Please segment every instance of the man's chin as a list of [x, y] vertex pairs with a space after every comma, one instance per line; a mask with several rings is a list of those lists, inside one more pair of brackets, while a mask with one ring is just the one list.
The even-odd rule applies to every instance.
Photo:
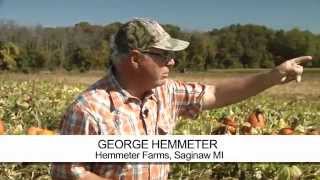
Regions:
[[158, 80], [155, 84], [155, 87], [161, 86], [165, 84], [167, 80], [167, 78], [163, 79]]

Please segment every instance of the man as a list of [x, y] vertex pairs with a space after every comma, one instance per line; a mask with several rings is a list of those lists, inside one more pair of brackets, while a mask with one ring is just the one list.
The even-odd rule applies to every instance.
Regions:
[[[135, 19], [123, 25], [114, 37], [113, 50], [113, 65], [107, 76], [97, 82], [81, 94], [69, 108], [61, 123], [61, 134], [78, 134], [89, 135], [93, 134], [110, 135], [163, 135], [172, 133], [177, 117], [183, 115], [193, 117], [203, 109], [212, 109], [235, 103], [260, 92], [274, 85], [288, 82], [295, 79], [300, 80], [303, 68], [300, 64], [311, 60], [311, 56], [305, 56], [289, 60], [278, 66], [269, 72], [226, 81], [213, 85], [205, 85], [198, 83], [188, 83], [168, 80], [169, 68], [175, 64], [171, 52], [183, 50], [189, 46], [188, 42], [172, 38], [156, 21], [145, 19]], [[52, 170], [53, 179], [125, 179], [167, 179], [169, 168], [168, 164], [158, 163], [120, 163], [116, 164], [108, 163], [55, 163]]]

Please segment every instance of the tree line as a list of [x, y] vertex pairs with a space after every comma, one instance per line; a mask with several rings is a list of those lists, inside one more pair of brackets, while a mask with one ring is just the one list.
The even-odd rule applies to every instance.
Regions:
[[[281, 30], [274, 30], [265, 26], [249, 24], [245, 25], [235, 24], [219, 29], [213, 29], [207, 32], [185, 31], [175, 25], [165, 23], [164, 27], [173, 37], [185, 40], [190, 42], [190, 46], [184, 51], [176, 53], [176, 63], [175, 70], [182, 72], [190, 70], [197, 70], [201, 71], [213, 68], [225, 69], [230, 68], [270, 68], [282, 62], [287, 59], [303, 55], [310, 55], [319, 60], [306, 65], [309, 67], [320, 67], [320, 35], [307, 31], [302, 31], [296, 28], [287, 31]], [[110, 66], [110, 59], [111, 49], [109, 45], [110, 38], [119, 28], [122, 24], [117, 22], [106, 25], [92, 25], [87, 22], [80, 22], [71, 27], [60, 27], [24, 26], [16, 24], [14, 21], [6, 20], [0, 20], [0, 71], [13, 71], [32, 72], [42, 70], [56, 70], [63, 69], [69, 71], [76, 70], [82, 72], [90, 70], [103, 70]]]

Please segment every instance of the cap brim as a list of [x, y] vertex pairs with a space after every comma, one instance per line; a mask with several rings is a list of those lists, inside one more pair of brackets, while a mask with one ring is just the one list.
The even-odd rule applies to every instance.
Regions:
[[152, 47], [164, 50], [171, 51], [180, 51], [185, 49], [189, 46], [189, 42], [173, 38], [169, 38], [164, 40], [163, 40], [159, 42], [158, 42], [154, 45]]

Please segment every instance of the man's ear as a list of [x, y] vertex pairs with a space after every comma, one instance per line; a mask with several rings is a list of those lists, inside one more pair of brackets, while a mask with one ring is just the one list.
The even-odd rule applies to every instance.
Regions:
[[139, 67], [140, 63], [141, 65], [142, 59], [142, 55], [140, 51], [135, 49], [134, 49], [132, 50], [131, 50], [129, 54], [130, 56], [130, 61], [135, 67]]

